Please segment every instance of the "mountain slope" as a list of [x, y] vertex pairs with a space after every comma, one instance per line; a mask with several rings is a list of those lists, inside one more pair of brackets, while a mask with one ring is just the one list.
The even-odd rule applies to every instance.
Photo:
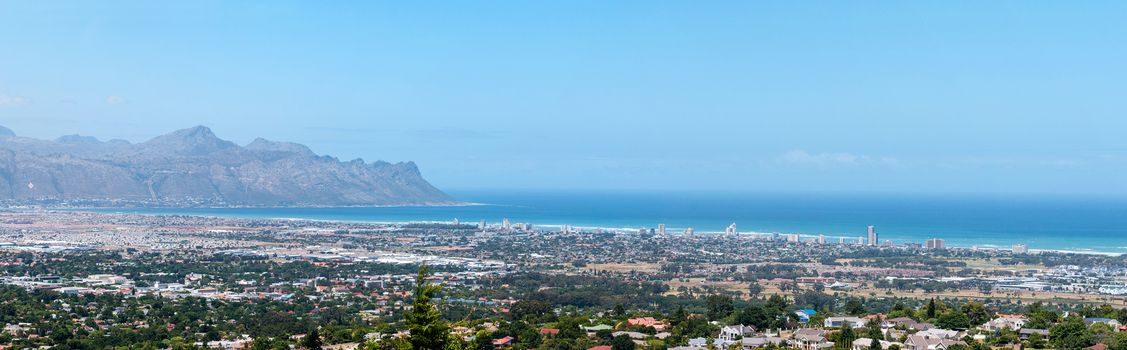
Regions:
[[156, 137], [136, 145], [121, 140], [101, 141], [92, 137], [72, 135], [49, 141], [20, 137], [7, 131], [0, 136], [0, 199], [17, 200], [92, 200], [131, 201], [167, 205], [329, 206], [364, 205], [430, 205], [455, 204], [455, 200], [426, 182], [413, 162], [398, 163], [353, 161], [343, 162], [329, 156], [318, 156], [303, 145], [258, 139], [244, 147], [219, 138], [209, 128], [199, 126]]

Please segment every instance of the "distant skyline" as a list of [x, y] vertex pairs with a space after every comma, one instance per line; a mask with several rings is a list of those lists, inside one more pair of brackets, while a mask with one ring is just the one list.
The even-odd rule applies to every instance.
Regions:
[[882, 2], [857, 3], [584, 1], [390, 2], [348, 4], [280, 1], [48, 2], [0, 0], [0, 124], [22, 136], [49, 139], [74, 133], [137, 142], [177, 129], [206, 124], [220, 137], [245, 145], [256, 137], [307, 144], [314, 152], [346, 159], [415, 161], [427, 179], [441, 189], [579, 189], [929, 193], [1127, 194], [1127, 21], [1127, 3], [1110, 1]]

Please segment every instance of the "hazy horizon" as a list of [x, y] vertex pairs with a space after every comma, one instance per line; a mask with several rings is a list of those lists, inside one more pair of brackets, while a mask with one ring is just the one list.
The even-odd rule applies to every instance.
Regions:
[[791, 192], [798, 193], [975, 193], [1127, 196], [1127, 103], [1126, 44], [1126, 3], [977, 2], [848, 4], [827, 2], [805, 7], [788, 3], [521, 2], [356, 4], [256, 2], [127, 2], [109, 3], [0, 1], [0, 48], [0, 124], [23, 136], [47, 139], [76, 134], [138, 142], [179, 129], [206, 124], [220, 137], [244, 145], [257, 137], [305, 144], [315, 152], [344, 159], [415, 161], [429, 182], [448, 191], [491, 189]]

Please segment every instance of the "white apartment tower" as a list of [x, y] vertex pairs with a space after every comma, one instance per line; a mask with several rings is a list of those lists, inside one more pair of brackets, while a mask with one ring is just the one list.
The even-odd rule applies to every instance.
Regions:
[[1028, 252], [1028, 248], [1026, 244], [1014, 244], [1012, 248], [1012, 253], [1015, 254], [1027, 254]]

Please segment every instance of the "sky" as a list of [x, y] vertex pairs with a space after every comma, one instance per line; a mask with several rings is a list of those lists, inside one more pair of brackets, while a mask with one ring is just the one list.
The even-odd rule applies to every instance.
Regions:
[[549, 189], [923, 193], [1086, 194], [1127, 196], [1127, 2], [1118, 1], [813, 1], [372, 1], [368, 2], [204, 1], [0, 1], [0, 123], [22, 136], [51, 139], [71, 133], [138, 142], [177, 129], [206, 124], [220, 137], [245, 145], [256, 137], [304, 143], [318, 153], [349, 159], [415, 161], [427, 179], [443, 189]]

